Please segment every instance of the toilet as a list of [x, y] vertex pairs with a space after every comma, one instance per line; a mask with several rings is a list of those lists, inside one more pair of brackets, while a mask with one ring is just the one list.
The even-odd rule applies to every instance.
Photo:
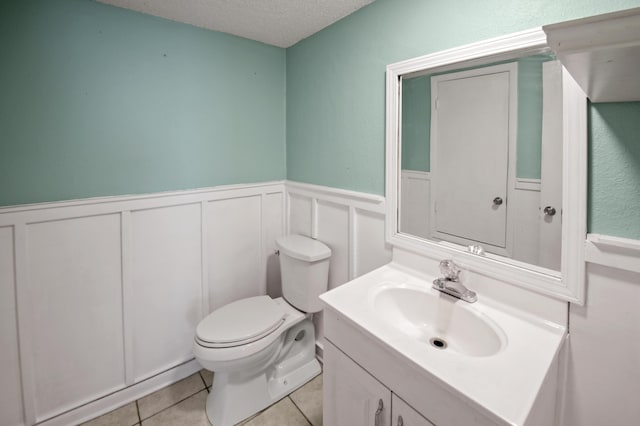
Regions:
[[206, 413], [213, 426], [228, 426], [233, 425], [251, 416], [287, 395], [320, 373], [321, 367], [315, 357], [315, 335], [312, 320], [312, 313], [322, 310], [318, 296], [327, 290], [330, 248], [321, 242], [301, 235], [287, 235], [276, 240], [280, 261], [283, 297], [273, 299], [268, 296], [251, 297], [232, 302], [213, 311], [198, 324], [194, 344], [194, 356], [204, 368], [214, 372], [214, 382], [206, 404]]

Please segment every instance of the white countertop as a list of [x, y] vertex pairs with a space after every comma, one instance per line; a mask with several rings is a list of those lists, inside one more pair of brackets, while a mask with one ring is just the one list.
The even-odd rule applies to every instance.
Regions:
[[[399, 265], [391, 263], [328, 292], [320, 297], [324, 304], [348, 319], [392, 348], [408, 361], [413, 362], [450, 387], [452, 391], [463, 396], [481, 406], [495, 418], [507, 424], [525, 424], [547, 373], [564, 341], [565, 327], [509, 308], [478, 294], [478, 301], [472, 304], [453, 299], [431, 288], [431, 280], [426, 280]], [[404, 333], [399, 332], [397, 328], [371, 307], [371, 294], [381, 285], [387, 286], [396, 285], [428, 292], [440, 298], [439, 303], [455, 303], [494, 324], [501, 330], [502, 347], [497, 353], [487, 356], [469, 356], [459, 352], [435, 349], [427, 343], [415, 339]]]

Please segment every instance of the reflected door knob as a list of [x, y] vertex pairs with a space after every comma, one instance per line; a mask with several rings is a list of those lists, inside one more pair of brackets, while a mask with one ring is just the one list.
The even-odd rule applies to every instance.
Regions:
[[493, 200], [493, 204], [497, 206], [502, 205], [503, 203], [503, 199], [500, 197], [495, 197]]
[[546, 206], [543, 210], [544, 214], [548, 216], [553, 216], [556, 214], [556, 210], [554, 207], [550, 206]]

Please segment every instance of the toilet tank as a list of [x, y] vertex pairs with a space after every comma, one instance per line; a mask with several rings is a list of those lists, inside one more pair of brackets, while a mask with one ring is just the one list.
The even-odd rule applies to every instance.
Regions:
[[282, 293], [287, 302], [303, 312], [319, 312], [322, 308], [318, 296], [327, 290], [328, 284], [329, 259], [331, 255], [331, 249], [322, 242], [300, 235], [290, 235], [277, 238], [276, 245], [280, 254], [280, 260], [282, 287]]

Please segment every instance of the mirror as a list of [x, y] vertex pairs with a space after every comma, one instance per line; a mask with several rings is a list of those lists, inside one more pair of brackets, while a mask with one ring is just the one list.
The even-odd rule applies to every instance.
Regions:
[[559, 275], [561, 264], [562, 142], [562, 96], [561, 65], [550, 52], [515, 58], [510, 61], [467, 67], [461, 63], [456, 70], [401, 76], [400, 167], [400, 187], [398, 192], [400, 211], [398, 227], [400, 232], [423, 238], [474, 247], [477, 252], [501, 256], [539, 267], [546, 273]]
[[542, 30], [531, 30], [387, 66], [387, 238], [394, 246], [420, 251], [437, 259], [454, 256], [470, 268], [499, 278], [512, 277], [521, 285], [560, 298], [580, 303], [583, 297], [582, 247], [586, 231], [586, 97], [546, 45], [546, 38]]

